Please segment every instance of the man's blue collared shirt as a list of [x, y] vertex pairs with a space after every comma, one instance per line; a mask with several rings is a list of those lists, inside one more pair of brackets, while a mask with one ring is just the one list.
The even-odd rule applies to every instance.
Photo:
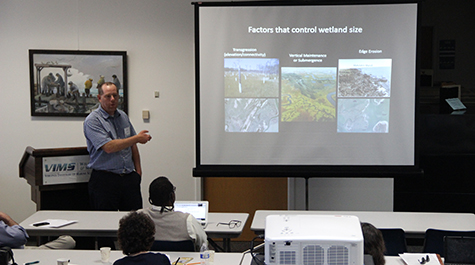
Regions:
[[129, 147], [117, 152], [108, 154], [101, 147], [108, 142], [115, 139], [124, 139], [136, 135], [136, 133], [126, 113], [118, 109], [113, 116], [110, 115], [99, 106], [99, 108], [90, 113], [85, 120], [84, 125], [84, 132], [87, 142], [87, 148], [90, 155], [90, 161], [87, 167], [97, 170], [103, 170], [112, 172], [118, 174], [126, 174], [135, 170], [135, 169], [132, 157], [132, 149]]
[[22, 226], [18, 225], [9, 226], [2, 221], [0, 221], [0, 246], [8, 246], [12, 248], [23, 248], [23, 245], [27, 244], [28, 235], [26, 231]]

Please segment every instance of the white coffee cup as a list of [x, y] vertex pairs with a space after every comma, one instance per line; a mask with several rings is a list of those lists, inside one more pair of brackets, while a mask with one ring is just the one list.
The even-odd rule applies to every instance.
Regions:
[[57, 265], [68, 265], [69, 261], [69, 260], [64, 258], [60, 258], [58, 259], [57, 260]]
[[101, 256], [101, 261], [104, 262], [109, 262], [111, 249], [110, 247], [102, 247], [100, 248]]

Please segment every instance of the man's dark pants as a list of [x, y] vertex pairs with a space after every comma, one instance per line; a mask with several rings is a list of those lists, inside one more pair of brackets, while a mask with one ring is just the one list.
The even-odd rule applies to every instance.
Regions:
[[[128, 211], [137, 210], [142, 208], [142, 198], [140, 185], [141, 181], [141, 177], [138, 173], [134, 171], [128, 174], [117, 174], [106, 171], [93, 170], [88, 185], [90, 202], [93, 209], [101, 211]], [[112, 239], [102, 239], [98, 238], [98, 247], [107, 246], [111, 247], [115, 250]]]

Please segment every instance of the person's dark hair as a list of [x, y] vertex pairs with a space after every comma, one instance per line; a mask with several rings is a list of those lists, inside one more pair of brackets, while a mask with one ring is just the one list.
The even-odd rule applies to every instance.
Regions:
[[364, 240], [364, 254], [369, 254], [373, 257], [374, 265], [384, 265], [385, 263], [384, 252], [386, 251], [385, 246], [384, 239], [380, 230], [373, 226], [372, 224], [363, 222], [361, 224]]
[[155, 239], [155, 226], [153, 222], [149, 216], [144, 213], [134, 211], [121, 218], [119, 222], [118, 237], [119, 245], [125, 255], [135, 254], [139, 253], [143, 251], [149, 251], [151, 248]]
[[[98, 89], [98, 94], [101, 95], [104, 93], [102, 87], [104, 86], [108, 86], [112, 85], [116, 86], [113, 82], [107, 81], [109, 82], [104, 82]], [[116, 89], [118, 90], [117, 87]]]
[[161, 212], [163, 212], [165, 206], [173, 206], [174, 200], [175, 200], [174, 193], [175, 188], [168, 178], [163, 176], [160, 176], [151, 182], [149, 189], [149, 202], [153, 205], [162, 207]]

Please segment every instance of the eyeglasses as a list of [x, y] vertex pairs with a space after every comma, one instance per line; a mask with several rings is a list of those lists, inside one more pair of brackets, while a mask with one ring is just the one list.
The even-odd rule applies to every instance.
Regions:
[[227, 222], [221, 222], [217, 223], [217, 226], [222, 225], [228, 225], [231, 229], [236, 227], [240, 227], [241, 225], [241, 221], [239, 220], [230, 220], [232, 221], [225, 223]]

